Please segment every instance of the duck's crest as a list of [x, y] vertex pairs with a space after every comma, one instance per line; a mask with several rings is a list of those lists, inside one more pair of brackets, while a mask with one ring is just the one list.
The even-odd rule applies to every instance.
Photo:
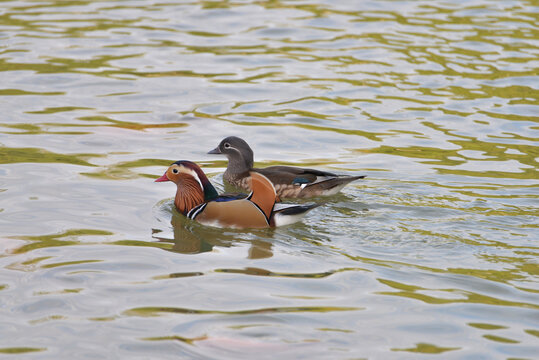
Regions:
[[215, 199], [218, 197], [218, 193], [205, 174], [202, 170], [196, 163], [186, 160], [181, 160], [174, 163], [174, 164], [181, 165], [192, 170], [196, 174], [196, 178], [199, 182], [203, 188], [204, 196], [205, 201], [210, 201]]

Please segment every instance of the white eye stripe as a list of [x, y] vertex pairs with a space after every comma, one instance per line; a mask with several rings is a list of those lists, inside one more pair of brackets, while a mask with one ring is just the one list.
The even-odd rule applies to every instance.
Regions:
[[198, 175], [195, 170], [186, 167], [180, 164], [179, 168], [174, 167], [171, 171], [175, 174], [183, 173], [191, 176], [197, 181], [202, 191], [204, 191], [204, 187]]
[[197, 173], [193, 170], [189, 169], [189, 174], [198, 182], [200, 186], [202, 191], [204, 191], [204, 188], [200, 179]]

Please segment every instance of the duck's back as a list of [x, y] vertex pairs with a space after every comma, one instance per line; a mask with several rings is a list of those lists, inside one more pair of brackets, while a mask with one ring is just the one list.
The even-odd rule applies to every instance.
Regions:
[[294, 185], [309, 184], [325, 180], [329, 178], [337, 177], [337, 175], [333, 173], [312, 169], [287, 166], [273, 166], [265, 168], [256, 168], [255, 171], [264, 175], [275, 185]]

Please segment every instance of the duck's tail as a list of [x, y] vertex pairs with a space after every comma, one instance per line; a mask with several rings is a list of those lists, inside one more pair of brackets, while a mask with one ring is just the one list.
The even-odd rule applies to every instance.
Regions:
[[271, 226], [282, 226], [294, 223], [299, 221], [311, 210], [323, 204], [311, 203], [313, 204], [287, 204], [279, 203], [275, 205], [272, 219], [271, 220]]
[[331, 178], [310, 184], [307, 185], [303, 191], [304, 193], [312, 196], [327, 195], [333, 195], [337, 193], [349, 183], [356, 180], [365, 178], [365, 175], [355, 176], [341, 176], [343, 175]]

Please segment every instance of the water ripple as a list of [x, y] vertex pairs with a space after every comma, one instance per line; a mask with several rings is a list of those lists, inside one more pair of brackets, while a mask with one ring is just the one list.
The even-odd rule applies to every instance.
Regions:
[[[538, 153], [536, 9], [531, 1], [348, 1], [144, 1], [4, 1], [0, 14], [0, 97], [5, 115], [0, 122], [0, 306], [3, 310], [0, 353], [60, 358], [102, 357], [195, 358], [380, 358], [427, 355], [448, 358], [533, 358], [537, 352], [537, 243]], [[285, 165], [313, 167], [350, 175], [367, 175], [366, 180], [349, 185], [339, 195], [311, 200], [324, 203], [301, 223], [278, 229], [232, 231], [205, 227], [182, 217], [172, 208], [173, 185], [153, 182], [171, 162], [181, 159], [197, 160], [219, 191], [236, 191], [223, 183], [224, 158], [206, 155], [227, 135], [240, 135], [254, 148], [256, 166]]]

